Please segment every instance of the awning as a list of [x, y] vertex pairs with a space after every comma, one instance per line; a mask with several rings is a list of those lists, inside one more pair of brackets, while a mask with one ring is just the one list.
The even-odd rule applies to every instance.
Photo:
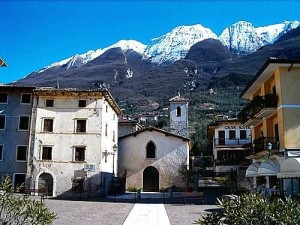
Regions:
[[280, 178], [287, 178], [300, 177], [300, 158], [289, 158], [285, 160], [284, 160], [283, 164], [282, 162], [280, 173], [277, 174], [277, 177]]
[[260, 162], [256, 162], [256, 163], [251, 164], [246, 171], [246, 172], [245, 176], [248, 177], [257, 177], [258, 175], [258, 170], [261, 163]]
[[258, 170], [258, 176], [277, 176], [277, 172], [278, 174], [280, 171], [280, 165], [278, 160], [276, 159], [269, 159], [263, 162], [262, 162]]

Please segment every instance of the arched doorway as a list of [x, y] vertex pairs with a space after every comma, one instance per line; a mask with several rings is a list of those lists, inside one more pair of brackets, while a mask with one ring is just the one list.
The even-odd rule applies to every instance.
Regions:
[[159, 173], [157, 169], [154, 167], [150, 166], [146, 168], [143, 173], [143, 191], [148, 192], [158, 192], [159, 190]]
[[53, 196], [53, 178], [51, 174], [47, 173], [43, 173], [39, 176], [38, 181], [38, 186], [39, 190], [41, 188], [45, 188], [46, 192], [46, 195], [51, 196]]

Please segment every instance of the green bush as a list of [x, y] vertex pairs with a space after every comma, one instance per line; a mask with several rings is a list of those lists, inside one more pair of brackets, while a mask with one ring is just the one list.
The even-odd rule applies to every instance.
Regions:
[[219, 200], [219, 204], [222, 210], [218, 212], [205, 214], [204, 216], [197, 221], [195, 221], [195, 224], [206, 225], [210, 225], [214, 224], [219, 225], [225, 224], [236, 225], [247, 225], [251, 224], [260, 225], [291, 225], [300, 224], [300, 203], [290, 198], [286, 198], [285, 201], [278, 199], [271, 200], [262, 196], [258, 194], [247, 194], [231, 199], [227, 199]]
[[54, 213], [49, 211], [46, 207], [44, 203], [36, 200], [29, 199], [29, 196], [24, 196], [26, 195], [19, 196], [13, 193], [15, 189], [11, 184], [10, 178], [4, 178], [0, 186], [0, 224], [19, 225], [47, 225], [52, 223], [56, 216]]

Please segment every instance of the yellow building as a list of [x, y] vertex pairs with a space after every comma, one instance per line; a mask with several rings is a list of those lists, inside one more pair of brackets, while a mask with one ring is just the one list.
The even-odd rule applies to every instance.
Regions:
[[291, 60], [270, 58], [262, 67], [253, 79], [243, 91], [239, 97], [250, 100], [250, 101], [240, 113], [239, 117], [244, 120], [244, 124], [252, 127], [252, 134], [253, 154], [246, 158], [253, 160], [253, 164], [247, 169], [246, 177], [253, 177], [253, 184], [257, 187], [261, 186], [268, 188], [280, 189], [281, 194], [290, 195], [294, 195], [300, 193], [300, 60]]

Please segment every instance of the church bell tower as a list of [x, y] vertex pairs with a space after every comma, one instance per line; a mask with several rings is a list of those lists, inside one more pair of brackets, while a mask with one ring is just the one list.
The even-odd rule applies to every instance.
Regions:
[[181, 94], [179, 93], [178, 92], [178, 96], [174, 97], [169, 100], [170, 104], [170, 132], [174, 134], [186, 137], [189, 137], [188, 122], [188, 100], [179, 95]]

